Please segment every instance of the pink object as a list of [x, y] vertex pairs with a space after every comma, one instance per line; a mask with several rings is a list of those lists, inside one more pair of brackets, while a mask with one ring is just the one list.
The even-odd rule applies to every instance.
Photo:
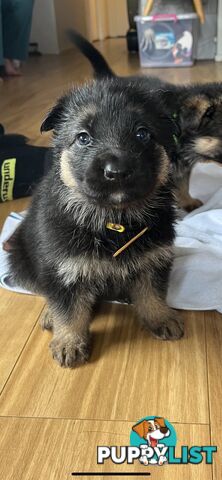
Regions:
[[168, 20], [173, 20], [175, 23], [178, 19], [178, 18], [176, 14], [155, 14], [157, 15], [153, 15], [152, 18], [153, 21]]

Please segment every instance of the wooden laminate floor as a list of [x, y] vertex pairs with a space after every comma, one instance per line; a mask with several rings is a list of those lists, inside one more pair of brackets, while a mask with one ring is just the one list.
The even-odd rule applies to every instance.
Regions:
[[[48, 347], [50, 334], [41, 332], [39, 321], [44, 309], [44, 299], [37, 297], [20, 295], [0, 289], [0, 460], [0, 478], [8, 480], [59, 480], [72, 478], [71, 471], [124, 472], [145, 472], [144, 467], [138, 464], [115, 466], [109, 463], [102, 468], [96, 464], [96, 445], [127, 445], [132, 424], [145, 415], [162, 415], [173, 423], [177, 431], [179, 445], [218, 445], [218, 451], [213, 465], [150, 467], [151, 478], [166, 480], [220, 480], [222, 476], [222, 410], [221, 406], [222, 390], [222, 317], [216, 312], [183, 312], [185, 323], [185, 336], [180, 342], [166, 343], [158, 341], [140, 330], [130, 306], [102, 305], [92, 325], [94, 346], [90, 363], [75, 370], [63, 370], [52, 360]], [[60, 56], [48, 56], [30, 59], [23, 77], [6, 81], [0, 87], [0, 120], [8, 131], [24, 134], [36, 145], [48, 145], [49, 135], [40, 136], [39, 127], [45, 114], [57, 97], [73, 83], [80, 82], [91, 76], [91, 70], [86, 60], [79, 54], [69, 51]], [[220, 80], [222, 76], [222, 64], [203, 62], [192, 68], [178, 69], [144, 70], [145, 74], [156, 74], [173, 82], [206, 81]], [[115, 71], [123, 75], [141, 72], [137, 56], [128, 56], [124, 39], [114, 39], [98, 44]], [[29, 200], [22, 200], [0, 204], [0, 220], [1, 226], [9, 211], [20, 211], [27, 206]]]

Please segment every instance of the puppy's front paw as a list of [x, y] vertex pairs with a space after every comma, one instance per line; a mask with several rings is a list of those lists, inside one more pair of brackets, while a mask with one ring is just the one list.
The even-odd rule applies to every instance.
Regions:
[[183, 320], [172, 313], [172, 316], [167, 319], [163, 323], [159, 324], [156, 328], [152, 328], [152, 332], [155, 337], [162, 340], [176, 340], [182, 338], [184, 334], [184, 324]]
[[65, 336], [56, 336], [50, 344], [50, 347], [53, 357], [61, 367], [72, 368], [78, 365], [85, 363], [89, 359], [90, 351], [90, 345], [89, 338], [85, 337], [75, 334], [69, 334]]
[[189, 213], [198, 208], [202, 206], [204, 204], [198, 199], [194, 199], [192, 198], [188, 204], [187, 202], [184, 206], [184, 208], [188, 213], [189, 211]]

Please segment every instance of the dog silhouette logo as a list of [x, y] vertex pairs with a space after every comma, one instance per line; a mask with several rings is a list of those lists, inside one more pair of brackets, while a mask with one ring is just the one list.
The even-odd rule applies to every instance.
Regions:
[[157, 465], [161, 466], [168, 463], [168, 451], [169, 447], [176, 447], [176, 433], [174, 427], [166, 420], [162, 417], [154, 416], [150, 416], [142, 419], [134, 425], [133, 425], [130, 437], [130, 445], [140, 447], [141, 453], [139, 460], [143, 465]]

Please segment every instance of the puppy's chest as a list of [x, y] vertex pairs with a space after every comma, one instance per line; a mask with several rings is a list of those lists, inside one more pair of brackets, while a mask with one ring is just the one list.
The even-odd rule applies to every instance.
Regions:
[[143, 265], [146, 257], [150, 255], [145, 251], [135, 251], [135, 245], [130, 245], [116, 257], [113, 256], [116, 251], [127, 243], [128, 239], [125, 235], [120, 235], [117, 241], [115, 236], [110, 236], [104, 240], [95, 236], [85, 248], [75, 248], [71, 251], [67, 252], [61, 259], [57, 265], [57, 270], [58, 274], [67, 285], [80, 280], [99, 283], [100, 284], [105, 283], [109, 280], [116, 282], [123, 282], [130, 275], [134, 274], [141, 269], [141, 265]]
[[[121, 257], [121, 259], [118, 264], [122, 263], [133, 260], [136, 255], [143, 253], [148, 250], [152, 250], [156, 245], [155, 239], [152, 239], [156, 232], [147, 225], [141, 226], [137, 224], [135, 228], [117, 224], [108, 223], [106, 228], [104, 227], [99, 233], [88, 230], [76, 229], [71, 241], [66, 242], [69, 246], [69, 256], [88, 256], [96, 262], [110, 261], [117, 252], [121, 249], [123, 249], [124, 253]], [[119, 231], [113, 230], [118, 227]], [[108, 228], [109, 224], [113, 228]], [[130, 248], [128, 248], [128, 244], [130, 244]], [[123, 257], [123, 262], [121, 261]]]
[[127, 262], [129, 263], [120, 262], [110, 255], [110, 259], [96, 257], [92, 255], [84, 254], [80, 255], [65, 257], [61, 260], [60, 260], [57, 266], [57, 272], [64, 284], [69, 285], [80, 280], [91, 282], [102, 283], [110, 279], [116, 282], [120, 281], [124, 281], [131, 272], [136, 271], [136, 262]]
[[[102, 285], [109, 281], [116, 284], [125, 282], [127, 278], [134, 277], [139, 272], [144, 269], [148, 269], [159, 254], [159, 250], [150, 237], [149, 232], [146, 232], [141, 238], [137, 239], [131, 244], [127, 245], [129, 241], [133, 238], [135, 232], [130, 231], [123, 234], [119, 233], [107, 232], [106, 236], [91, 235], [86, 243], [86, 236], [81, 242], [81, 238], [73, 238], [71, 247], [68, 251], [64, 252], [56, 262], [57, 273], [64, 284], [69, 285], [79, 280], [92, 283], [93, 282]], [[123, 247], [127, 247], [116, 257], [112, 256]]]

